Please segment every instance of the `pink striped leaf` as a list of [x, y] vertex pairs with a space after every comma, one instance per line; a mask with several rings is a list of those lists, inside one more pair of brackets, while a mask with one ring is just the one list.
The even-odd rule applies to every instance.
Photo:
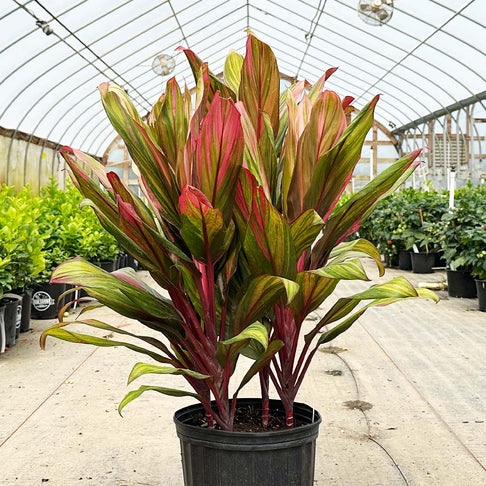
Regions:
[[293, 219], [307, 209], [312, 208], [318, 210], [319, 206], [316, 198], [322, 194], [315, 193], [318, 186], [316, 182], [319, 163], [323, 157], [337, 142], [344, 130], [346, 125], [345, 117], [340, 98], [335, 92], [325, 91], [318, 99], [312, 108], [309, 121], [304, 130], [298, 142], [295, 164], [290, 185], [291, 189], [288, 196], [289, 216]]
[[312, 253], [312, 266], [316, 268], [324, 265], [334, 247], [359, 228], [360, 223], [374, 208], [379, 201], [396, 190], [410, 175], [420, 163], [415, 161], [422, 150], [418, 150], [403, 157], [381, 173], [363, 188], [355, 194], [328, 218], [322, 237], [314, 247]]
[[276, 60], [274, 55], [270, 47], [262, 42], [252, 34], [247, 37], [246, 50], [246, 54], [241, 71], [241, 78], [238, 95], [239, 100], [243, 102], [255, 129], [258, 139], [264, 130], [264, 124], [261, 113], [265, 113], [269, 116], [273, 134], [273, 140], [277, 137], [279, 126], [279, 104], [280, 78]]
[[221, 209], [213, 208], [210, 202], [203, 193], [193, 186], [185, 186], [182, 191], [180, 198], [180, 207], [182, 224], [181, 231], [181, 235], [192, 254], [195, 259], [201, 262], [210, 262], [215, 263], [221, 256], [227, 248], [231, 241], [234, 228], [234, 224], [230, 224], [229, 228], [225, 228]]
[[[232, 89], [219, 80], [219, 78], [213, 74], [214, 73], [209, 72], [210, 84], [211, 87], [209, 95], [209, 101], [211, 101], [215, 93], [219, 91], [220, 95], [225, 98], [231, 98], [235, 101], [236, 96]], [[182, 46], [177, 48], [178, 51], [183, 51], [189, 63], [194, 76], [196, 83], [198, 82], [199, 73], [203, 62], [192, 50], [182, 47]]]
[[232, 101], [222, 98], [217, 93], [211, 103], [209, 111], [203, 122], [200, 137], [197, 141], [196, 173], [200, 189], [206, 196], [213, 207], [220, 209], [226, 223], [231, 218], [233, 203], [240, 170], [243, 162], [243, 150], [244, 146], [243, 133], [240, 120], [240, 115]]
[[155, 122], [154, 127], [157, 131], [158, 135], [158, 143], [165, 155], [168, 162], [175, 172], [178, 166], [184, 164], [184, 149], [187, 138], [189, 127], [189, 119], [185, 104], [185, 100], [175, 79], [171, 78], [167, 83], [165, 97]]
[[122, 137], [133, 160], [137, 166], [147, 186], [160, 204], [163, 216], [175, 226], [179, 223], [177, 204], [178, 194], [173, 170], [162, 151], [157, 147], [149, 133], [149, 128], [140, 118], [125, 92], [117, 86], [104, 83], [100, 86], [101, 98], [107, 114], [113, 126]]
[[[351, 177], [355, 166], [360, 157], [365, 137], [372, 125], [374, 108], [379, 98], [377, 95], [369, 104], [364, 107], [344, 132], [338, 143], [330, 150], [319, 156], [309, 188], [306, 192], [302, 209], [314, 208], [326, 221], [333, 209]], [[340, 110], [342, 110], [341, 100], [339, 102]], [[344, 116], [341, 121], [345, 124]]]
[[250, 323], [261, 319], [281, 297], [285, 297], [285, 301], [288, 305], [293, 300], [299, 289], [298, 283], [284, 278], [270, 275], [259, 275], [251, 280], [248, 287], [239, 299], [234, 318], [234, 327], [236, 334], [243, 329]]
[[292, 280], [296, 274], [296, 256], [294, 243], [289, 225], [276, 208], [267, 200], [262, 189], [258, 186], [253, 193], [252, 210], [243, 243], [243, 247], [246, 254], [251, 271], [253, 275], [267, 274], [284, 277]]

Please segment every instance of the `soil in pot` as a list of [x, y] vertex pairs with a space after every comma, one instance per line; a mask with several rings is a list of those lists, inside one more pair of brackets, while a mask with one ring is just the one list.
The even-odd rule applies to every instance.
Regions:
[[428, 273], [433, 273], [433, 268], [435, 261], [435, 254], [431, 253], [421, 252], [416, 253], [411, 251], [411, 259], [412, 269], [413, 273], [421, 273], [419, 274]]
[[[270, 486], [312, 486], [314, 476], [315, 444], [321, 419], [319, 413], [306, 405], [295, 403], [294, 418], [298, 426], [291, 429], [280, 428], [284, 425], [284, 412], [280, 400], [270, 400], [271, 428], [278, 429], [262, 432], [225, 431], [199, 426], [198, 422], [204, 424], [204, 412], [200, 404], [183, 408], [175, 413], [174, 420], [181, 445], [184, 476], [184, 485], [189, 486], [240, 486], [247, 485]], [[237, 418], [235, 428], [240, 430], [259, 429], [261, 399], [239, 399], [238, 409], [248, 407], [257, 413], [246, 413]]]
[[401, 250], [399, 253], [398, 258], [398, 265], [399, 269], [403, 270], [407, 270], [407, 271], [412, 269], [411, 256], [410, 252], [405, 250]]
[[65, 284], [56, 284], [46, 283], [36, 286], [33, 290], [31, 312], [31, 317], [34, 319], [53, 319], [57, 317], [58, 305], [57, 303], [58, 299], [66, 289]]
[[470, 272], [462, 271], [456, 271], [448, 269], [447, 271], [448, 293], [449, 297], [470, 298], [475, 298], [477, 295], [477, 291], [475, 282]]
[[486, 280], [475, 279], [477, 280], [475, 282], [476, 284], [478, 300], [478, 309], [481, 311], [486, 312]]

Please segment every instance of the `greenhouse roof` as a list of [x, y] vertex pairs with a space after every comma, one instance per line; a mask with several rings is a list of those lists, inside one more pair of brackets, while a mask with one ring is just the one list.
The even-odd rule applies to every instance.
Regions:
[[[394, 130], [450, 111], [485, 98], [486, 55], [486, 10], [482, 0], [395, 0], [392, 14], [384, 25], [371, 26], [358, 15], [358, 0], [226, 0], [184, 0], [160, 1], [138, 0], [4, 0], [0, 23], [2, 36], [0, 84], [1, 88], [0, 125], [14, 136], [21, 132], [72, 146], [100, 156], [115, 134], [104, 114], [96, 88], [102, 82], [108, 80], [123, 86], [134, 100], [139, 112], [145, 114], [161, 93], [170, 76], [193, 88], [194, 83], [188, 64], [176, 48], [181, 45], [192, 48], [217, 75], [223, 70], [224, 60], [230, 48], [244, 53], [247, 28], [269, 44], [276, 54], [280, 69], [290, 80], [306, 78], [312, 83], [328, 68], [336, 66], [340, 68], [329, 80], [326, 87], [355, 98], [354, 104], [358, 109], [379, 92], [383, 95], [376, 112], [377, 121]], [[161, 54], [172, 56], [176, 64], [172, 75], [161, 76], [151, 68], [155, 57]]]

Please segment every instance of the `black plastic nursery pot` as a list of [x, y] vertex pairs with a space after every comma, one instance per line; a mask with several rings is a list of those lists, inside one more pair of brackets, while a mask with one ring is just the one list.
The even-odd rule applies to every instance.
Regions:
[[405, 250], [401, 250], [398, 255], [398, 265], [399, 269], [404, 270], [410, 270], [412, 269], [411, 256], [410, 252]]
[[5, 322], [4, 319], [5, 307], [0, 304], [0, 354], [5, 352], [6, 342]]
[[414, 252], [410, 252], [411, 258], [412, 269], [413, 273], [421, 273], [419, 274], [428, 273], [432, 273], [434, 272], [433, 268], [435, 263], [435, 254], [433, 253], [420, 252], [416, 253]]
[[478, 309], [481, 311], [486, 312], [486, 280], [476, 279], [475, 282], [477, 291], [478, 301]]
[[16, 343], [16, 338], [20, 335], [20, 331], [22, 308], [22, 297], [16, 294], [5, 294], [0, 301], [0, 306], [4, 307], [4, 316], [5, 338], [5, 347], [13, 347]]
[[66, 288], [65, 284], [56, 284], [47, 283], [36, 286], [33, 290], [32, 298], [31, 315], [32, 319], [53, 319], [57, 317], [58, 306], [57, 303], [59, 297], [65, 292]]
[[20, 328], [20, 332], [26, 332], [30, 330], [31, 311], [32, 295], [32, 291], [27, 289], [22, 295], [22, 310]]
[[[294, 420], [304, 424], [294, 428], [268, 432], [232, 432], [205, 428], [190, 424], [194, 415], [204, 414], [203, 407], [199, 404], [186, 407], [177, 411], [174, 416], [177, 434], [180, 439], [185, 486], [297, 486], [312, 486], [314, 478], [315, 454], [315, 445], [321, 418], [318, 412], [305, 404], [295, 403]], [[283, 407], [279, 400], [270, 400], [270, 414], [283, 414]], [[257, 409], [261, 409], [261, 399], [239, 399], [238, 405], [251, 405]]]
[[475, 298], [477, 295], [477, 291], [475, 282], [470, 272], [464, 271], [456, 271], [449, 269], [447, 271], [448, 293], [449, 297], [470, 298]]

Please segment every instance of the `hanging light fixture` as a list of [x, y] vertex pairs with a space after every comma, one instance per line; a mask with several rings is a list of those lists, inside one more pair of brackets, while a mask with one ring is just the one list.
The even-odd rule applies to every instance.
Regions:
[[359, 0], [357, 8], [358, 16], [367, 24], [375, 26], [380, 26], [389, 22], [393, 14], [394, 7], [393, 0]]
[[153, 60], [152, 65], [152, 69], [154, 73], [161, 76], [165, 76], [173, 72], [175, 68], [175, 61], [173, 57], [167, 54], [158, 54]]

